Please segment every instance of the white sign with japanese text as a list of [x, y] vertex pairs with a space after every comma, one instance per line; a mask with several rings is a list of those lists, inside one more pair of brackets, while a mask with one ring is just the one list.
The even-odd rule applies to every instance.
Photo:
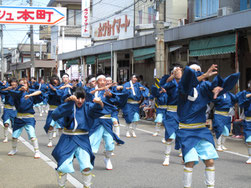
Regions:
[[90, 35], [90, 0], [82, 0], [82, 25], [81, 23], [82, 27], [82, 37], [89, 37]]
[[92, 28], [92, 37], [95, 41], [110, 40], [120, 40], [128, 38], [132, 38], [134, 35], [134, 0], [119, 0], [113, 1], [107, 0], [103, 0], [100, 4], [98, 0], [93, 0], [93, 4], [95, 4], [95, 6], [93, 6], [93, 17], [91, 22]]
[[36, 7], [6, 6], [0, 6], [0, 24], [18, 24], [39, 25], [54, 25], [56, 24], [60, 26], [65, 26], [66, 24], [66, 8], [60, 7], [61, 8], [47, 7]]

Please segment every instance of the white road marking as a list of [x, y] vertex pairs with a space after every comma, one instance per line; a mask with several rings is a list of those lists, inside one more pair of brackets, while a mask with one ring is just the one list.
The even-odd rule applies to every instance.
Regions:
[[[78, 188], [82, 188], [83, 186], [83, 184], [82, 184], [75, 178], [73, 176], [69, 174], [67, 174], [67, 179], [74, 187]], [[57, 164], [50, 159], [40, 151], [40, 158], [51, 167], [54, 169], [57, 167]], [[20, 136], [18, 139], [28, 148], [33, 152], [34, 150], [33, 151], [33, 146], [23, 138]], [[11, 134], [12, 134], [12, 130], [10, 128], [8, 129]], [[1, 121], [0, 123], [2, 126], [3, 128], [3, 125]]]
[[249, 158], [249, 156], [248, 155], [244, 155], [236, 152], [228, 151], [224, 151], [225, 153], [229, 153], [235, 155], [247, 158]]

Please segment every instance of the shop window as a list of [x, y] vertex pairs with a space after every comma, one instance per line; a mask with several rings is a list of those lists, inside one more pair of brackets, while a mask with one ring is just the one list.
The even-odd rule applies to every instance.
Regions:
[[142, 16], [142, 10], [140, 10], [139, 12], [138, 10], [139, 18], [138, 16], [139, 21], [138, 19], [139, 23], [139, 24], [143, 24], [143, 19], [142, 18], [143, 14]]
[[217, 14], [219, 7], [219, 0], [195, 0], [195, 19], [200, 19], [209, 17], [217, 15]]
[[69, 9], [67, 11], [67, 25], [81, 25], [81, 19], [82, 21], [81, 16], [81, 10], [77, 10]]

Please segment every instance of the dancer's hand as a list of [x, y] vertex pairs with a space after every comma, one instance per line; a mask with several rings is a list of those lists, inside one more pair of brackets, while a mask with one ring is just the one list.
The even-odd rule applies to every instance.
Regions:
[[246, 98], [250, 98], [251, 96], [251, 94], [247, 94], [246, 97]]
[[212, 92], [214, 93], [214, 95], [213, 99], [216, 99], [218, 95], [223, 89], [224, 88], [217, 86], [219, 87], [215, 87]]
[[217, 73], [218, 68], [216, 67], [219, 65], [214, 64], [212, 65], [211, 66], [205, 74], [206, 77], [208, 78], [217, 74], [218, 72]]

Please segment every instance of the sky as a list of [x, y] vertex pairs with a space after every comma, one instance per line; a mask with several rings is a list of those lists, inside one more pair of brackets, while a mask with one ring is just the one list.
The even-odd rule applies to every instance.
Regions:
[[[3, 44], [4, 48], [16, 48], [18, 43], [30, 43], [30, 38], [26, 35], [29, 30], [30, 26], [28, 25], [7, 24], [6, 24], [3, 27], [4, 32], [3, 35]], [[29, 0], [2, 0], [2, 4], [6, 6], [29, 6]], [[41, 6], [46, 7], [48, 3], [51, 0], [33, 0], [33, 6]], [[39, 43], [43, 41], [39, 41], [39, 26], [35, 25], [34, 26], [34, 43]]]

